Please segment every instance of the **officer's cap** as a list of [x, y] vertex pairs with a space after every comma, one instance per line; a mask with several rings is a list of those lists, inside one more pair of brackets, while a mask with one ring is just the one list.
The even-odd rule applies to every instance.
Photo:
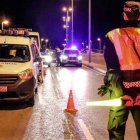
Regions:
[[133, 17], [134, 18], [138, 18], [140, 15], [140, 2], [132, 1], [127, 1], [126, 3], [125, 1], [124, 8], [124, 14], [125, 12], [128, 17], [129, 19], [129, 17], [132, 18]]

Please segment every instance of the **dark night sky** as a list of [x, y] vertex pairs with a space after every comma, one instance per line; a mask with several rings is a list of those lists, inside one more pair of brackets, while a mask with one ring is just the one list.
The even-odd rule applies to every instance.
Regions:
[[[62, 18], [65, 14], [66, 13], [62, 12], [62, 8], [64, 5], [68, 6], [71, 0], [4, 0], [0, 5], [0, 15], [1, 19], [0, 20], [5, 17], [9, 19], [10, 19], [11, 22], [10, 27], [22, 27], [31, 28], [36, 31], [39, 31], [42, 37], [44, 37], [49, 38], [49, 39], [62, 44], [63, 41], [65, 37], [65, 31], [62, 27], [63, 23]], [[123, 5], [126, 0], [91, 0], [92, 2], [92, 40], [94, 40], [98, 37], [103, 37], [106, 32], [116, 27], [119, 27], [122, 20], [122, 11]], [[75, 40], [80, 42], [83, 41], [88, 40], [88, 0], [74, 0], [74, 36]], [[138, 1], [140, 0], [135, 0]]]

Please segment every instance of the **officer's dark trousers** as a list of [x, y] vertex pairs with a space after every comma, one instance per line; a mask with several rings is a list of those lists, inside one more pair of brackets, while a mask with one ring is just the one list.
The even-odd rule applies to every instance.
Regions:
[[131, 112], [133, 119], [134, 120], [137, 132], [138, 140], [140, 140], [140, 106], [138, 107], [127, 107], [121, 106], [123, 107], [111, 107], [109, 114], [108, 128], [109, 134], [109, 140], [124, 140], [125, 130], [126, 122], [128, 118], [129, 113]]

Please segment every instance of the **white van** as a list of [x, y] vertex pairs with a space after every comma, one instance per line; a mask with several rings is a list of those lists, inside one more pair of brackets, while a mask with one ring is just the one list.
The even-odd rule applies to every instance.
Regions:
[[35, 43], [30, 40], [29, 37], [13, 36], [9, 36], [4, 35], [0, 36], [0, 102], [7, 101], [13, 101], [17, 102], [22, 101], [26, 101], [28, 106], [33, 106], [34, 104], [34, 94], [37, 88], [38, 79], [39, 75], [39, 68], [40, 56], [38, 51], [36, 48]]
[[[28, 36], [32, 42], [33, 41], [35, 44], [36, 42], [36, 46], [38, 50], [38, 51], [41, 58], [40, 48], [41, 50], [41, 43], [40, 36], [39, 32], [32, 31], [32, 29], [24, 28], [10, 28], [11, 31], [16, 31], [18, 35], [22, 35], [26, 32], [28, 35]], [[39, 65], [40, 73], [39, 78], [39, 82], [42, 83], [43, 83], [44, 78], [43, 71], [43, 62], [40, 62]]]

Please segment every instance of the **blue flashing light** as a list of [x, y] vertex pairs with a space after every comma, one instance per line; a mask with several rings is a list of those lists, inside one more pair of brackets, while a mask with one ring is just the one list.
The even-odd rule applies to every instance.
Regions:
[[77, 46], [76, 45], [72, 45], [71, 48], [73, 50], [77, 50]]

